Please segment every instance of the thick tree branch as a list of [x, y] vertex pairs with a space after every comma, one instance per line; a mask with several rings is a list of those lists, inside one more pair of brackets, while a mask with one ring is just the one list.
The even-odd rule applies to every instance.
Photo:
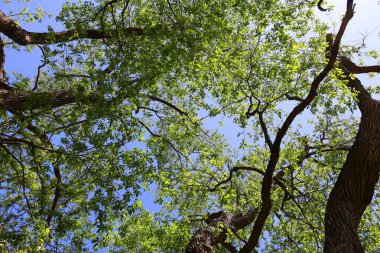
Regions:
[[[40, 33], [34, 32], [30, 32], [25, 30], [0, 10], [0, 32], [4, 34], [14, 42], [20, 45], [43, 44], [51, 44], [71, 41], [79, 39], [103, 39], [111, 36], [117, 31], [110, 31], [109, 33], [105, 33], [102, 29], [76, 30], [70, 30], [58, 32], [44, 32]], [[123, 34], [130, 36], [139, 36], [143, 34], [143, 29], [134, 27], [129, 27], [124, 29]]]
[[372, 73], [380, 73], [380, 65], [364, 66], [359, 66], [346, 57], [340, 57], [340, 61], [342, 65], [344, 68], [345, 69], [351, 73], [355, 74]]
[[285, 97], [289, 100], [297, 101], [302, 102], [303, 100], [303, 99], [297, 96], [292, 96], [288, 94], [285, 94]]
[[23, 111], [27, 109], [55, 108], [58, 107], [76, 102], [75, 96], [71, 93], [67, 91], [55, 91], [53, 92], [29, 93], [0, 93], [0, 110], [13, 111]]
[[232, 253], [238, 253], [238, 251], [232, 244], [225, 241], [220, 243], [222, 244], [221, 245]]
[[[215, 213], [209, 214], [206, 220], [207, 226], [200, 229], [192, 236], [186, 249], [186, 253], [213, 253], [212, 246], [220, 243], [231, 252], [239, 252], [230, 244], [225, 242], [226, 236], [229, 229], [239, 238], [237, 232], [252, 223], [256, 217], [259, 210], [258, 208], [251, 208], [244, 214], [234, 214], [221, 211]], [[230, 170], [229, 177], [216, 185], [211, 191], [216, 190], [221, 185], [231, 180], [234, 172], [241, 170], [254, 171], [264, 176], [264, 172], [257, 168], [245, 166], [236, 166]], [[274, 176], [273, 181], [277, 183], [272, 185], [272, 189], [278, 186], [285, 187], [281, 182], [282, 176], [283, 178], [285, 172], [281, 171]]]
[[1, 38], [0, 39], [0, 76], [1, 74], [0, 82], [2, 83], [6, 81], [6, 77], [4, 69], [5, 63], [5, 55], [4, 46], [5, 46]]
[[345, 57], [341, 57], [340, 62], [340, 67], [343, 71], [345, 76], [343, 78], [347, 81], [346, 85], [357, 93], [357, 103], [362, 114], [358, 132], [355, 138], [355, 141], [347, 155], [346, 161], [340, 171], [339, 176], [329, 196], [325, 214], [325, 237], [324, 252], [342, 252], [353, 253], [364, 252], [364, 248], [361, 243], [358, 234], [358, 230], [361, 219], [365, 210], [370, 203], [374, 195], [375, 187], [379, 180], [380, 166], [380, 140], [379, 136], [380, 128], [380, 101], [373, 99], [357, 77], [352, 76], [353, 73], [360, 73], [379, 72], [379, 66], [360, 67], [355, 64], [349, 59]]
[[[358, 93], [358, 104], [360, 109], [363, 110], [365, 106], [370, 106], [373, 102], [371, 95], [368, 91], [362, 84], [360, 80], [356, 77], [352, 76], [352, 73], [364, 73], [364, 72], [360, 72], [363, 68], [367, 70], [369, 69], [374, 70], [365, 73], [373, 72], [377, 72], [376, 68], [377, 69], [380, 70], [380, 66], [376, 66], [362, 67], [357, 66], [349, 59], [345, 57], [341, 57], [340, 60], [340, 66], [343, 71], [345, 75], [345, 79], [347, 80], [347, 87], [351, 88], [354, 91]], [[353, 71], [355, 72], [350, 72]]]
[[324, 252], [344, 252], [351, 253], [364, 252], [358, 233], [359, 224], [366, 207], [370, 204], [374, 194], [375, 187], [379, 178], [380, 166], [380, 140], [379, 136], [380, 128], [380, 102], [371, 98], [370, 94], [362, 85], [359, 79], [347, 76], [348, 81], [347, 86], [358, 92], [358, 102], [362, 115], [358, 131], [353, 145], [347, 155], [346, 161], [341, 169], [339, 176], [329, 196], [325, 214], [325, 237]]
[[[224, 244], [228, 230], [230, 230], [235, 233], [237, 231], [247, 226], [252, 223], [256, 216], [258, 211], [259, 210], [255, 208], [251, 208], [244, 214], [236, 214], [224, 212], [222, 211], [210, 214], [206, 220], [207, 226], [198, 230], [192, 237], [189, 243], [186, 248], [186, 253], [213, 253], [212, 246], [220, 243], [232, 252], [238, 252], [228, 244]], [[218, 233], [217, 230], [222, 231]]]
[[271, 195], [271, 189], [273, 174], [275, 170], [280, 154], [282, 140], [293, 121], [314, 99], [317, 95], [317, 91], [320, 84], [333, 68], [337, 58], [340, 42], [348, 23], [354, 15], [354, 8], [352, 0], [348, 0], [346, 12], [335, 40], [334, 42], [329, 60], [325, 68], [319, 74], [312, 83], [307, 97], [295, 107], [286, 119], [282, 126], [278, 131], [271, 150], [271, 154], [263, 180], [261, 193], [262, 201], [262, 206], [254, 225], [248, 242], [244, 245], [240, 251], [242, 253], [252, 252], [254, 248], [258, 245], [259, 239], [263, 229], [266, 220], [269, 215], [272, 206]]

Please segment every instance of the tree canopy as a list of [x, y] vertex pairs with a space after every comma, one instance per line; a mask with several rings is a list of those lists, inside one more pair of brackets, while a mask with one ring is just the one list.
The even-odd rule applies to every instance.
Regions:
[[[351, 20], [365, 14], [355, 12], [353, 1], [348, 0], [338, 29], [332, 34], [329, 26], [318, 19], [316, 13], [331, 8], [322, 1], [176, 0], [96, 0], [67, 2], [55, 21], [40, 31], [30, 31], [25, 28], [26, 23], [41, 21], [49, 15], [39, 8], [35, 11], [25, 9], [18, 13], [0, 11], [0, 72], [2, 76], [0, 87], [0, 249], [12, 252], [148, 252], [377, 252], [380, 248], [380, 209], [378, 180], [380, 168], [380, 102], [372, 98], [379, 88], [363, 84], [356, 74], [377, 74], [380, 70], [380, 65], [361, 66], [370, 59], [377, 60], [377, 52], [366, 49], [364, 44], [346, 45], [340, 42]], [[15, 49], [25, 54], [23, 64], [28, 64], [29, 51], [41, 50], [41, 63], [33, 76], [7, 72], [7, 52]], [[145, 194], [152, 194], [158, 210], [149, 209], [143, 202]]]

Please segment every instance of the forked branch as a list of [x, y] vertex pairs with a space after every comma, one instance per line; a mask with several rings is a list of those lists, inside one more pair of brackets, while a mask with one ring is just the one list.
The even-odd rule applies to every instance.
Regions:
[[303, 111], [314, 99], [317, 95], [317, 91], [321, 83], [333, 68], [336, 61], [341, 40], [349, 21], [350, 21], [354, 14], [354, 6], [352, 0], [348, 0], [346, 12], [344, 16], [339, 30], [333, 44], [330, 57], [326, 66], [318, 75], [311, 84], [309, 92], [306, 98], [296, 106], [294, 108], [288, 116], [277, 133], [271, 149], [271, 154], [263, 180], [261, 192], [262, 206], [256, 220], [249, 239], [247, 243], [241, 248], [240, 253], [251, 252], [258, 245], [259, 239], [263, 229], [266, 220], [270, 213], [272, 207], [271, 192], [271, 187], [273, 178], [273, 174], [277, 165], [280, 155], [281, 146], [282, 140], [296, 117], [303, 112]]

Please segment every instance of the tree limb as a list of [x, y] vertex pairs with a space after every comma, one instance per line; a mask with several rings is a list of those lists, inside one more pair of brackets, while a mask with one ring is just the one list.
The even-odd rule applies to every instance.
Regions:
[[75, 96], [71, 93], [67, 91], [55, 91], [53, 92], [27, 93], [0, 93], [0, 110], [13, 111], [23, 111], [27, 109], [55, 108], [58, 107], [76, 102]]
[[249, 239], [247, 243], [241, 248], [240, 252], [245, 253], [252, 252], [254, 248], [258, 245], [259, 239], [263, 229], [266, 220], [270, 213], [272, 205], [271, 194], [271, 189], [273, 174], [280, 156], [280, 153], [282, 140], [293, 121], [314, 99], [317, 95], [317, 91], [320, 84], [328, 74], [332, 70], [337, 59], [337, 57], [341, 40], [348, 23], [354, 15], [354, 8], [352, 0], [348, 0], [346, 12], [343, 18], [340, 28], [333, 44], [330, 57], [328, 62], [324, 69], [321, 71], [311, 84], [309, 92], [306, 98], [295, 107], [288, 116], [282, 126], [277, 133], [271, 149], [271, 154], [263, 180], [261, 192], [262, 206], [256, 220]]
[[380, 73], [380, 65], [364, 66], [359, 66], [346, 57], [340, 57], [340, 61], [343, 67], [351, 73], [355, 74], [372, 73]]
[[318, 9], [321, 11], [326, 11], [328, 10], [322, 7], [323, 0], [319, 0], [318, 4], [317, 5]]
[[[14, 21], [6, 15], [0, 10], [0, 32], [4, 34], [14, 42], [20, 45], [43, 44], [53, 44], [63, 42], [67, 42], [79, 39], [102, 39], [110, 37], [115, 33], [115, 31], [111, 31], [107, 33], [100, 29], [78, 30], [73, 29], [59, 32], [44, 32], [40, 33], [27, 31], [25, 30]], [[144, 33], [143, 29], [134, 27], [129, 27], [124, 29], [123, 34], [130, 36], [140, 36]]]
[[182, 110], [178, 108], [178, 107], [167, 101], [152, 95], [148, 95], [148, 98], [154, 101], [156, 101], [164, 104], [170, 107], [175, 110], [181, 115], [189, 116], [188, 115], [188, 114]]
[[[186, 253], [212, 253], [212, 246], [220, 243], [232, 252], [237, 252], [231, 247], [229, 247], [229, 244], [224, 244], [228, 230], [237, 231], [247, 226], [252, 223], [256, 216], [258, 209], [256, 208], [251, 208], [244, 214], [236, 214], [220, 211], [215, 213], [209, 214], [206, 220], [207, 226], [198, 230], [191, 238], [186, 248]], [[214, 230], [222, 230], [218, 233]]]
[[263, 112], [258, 112], [258, 116], [260, 125], [264, 135], [266, 144], [268, 145], [269, 149], [271, 149], [273, 145], [272, 141], [268, 132], [268, 130], [265, 122], [263, 116]]
[[264, 172], [261, 170], [253, 167], [241, 166], [237, 166], [235, 167], [234, 167], [230, 170], [228, 178], [224, 180], [219, 182], [213, 187], [208, 189], [208, 191], [212, 192], [216, 191], [219, 187], [220, 186], [228, 182], [230, 182], [233, 176], [233, 173], [235, 173], [240, 170], [253, 171], [257, 172], [262, 175], [264, 175]]

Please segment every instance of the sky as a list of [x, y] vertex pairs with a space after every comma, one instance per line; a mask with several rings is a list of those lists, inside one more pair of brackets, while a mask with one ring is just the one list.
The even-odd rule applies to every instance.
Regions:
[[[342, 41], [342, 44], [354, 45], [360, 43], [365, 37], [365, 43], [368, 50], [376, 50], [380, 52], [380, 0], [374, 0], [358, 1], [356, 0], [355, 13], [353, 18], [349, 23]], [[335, 7], [332, 11], [324, 12], [317, 12], [318, 16], [322, 20], [330, 25], [330, 32], [336, 34], [339, 28], [340, 23], [340, 19], [345, 12], [347, 0], [336, 0], [334, 1], [327, 1], [329, 4], [334, 3]], [[368, 74], [358, 75], [364, 86], [379, 84], [380, 78], [378, 77], [368, 79]], [[376, 62], [365, 62], [369, 65], [376, 64]]]
[[[365, 42], [369, 49], [374, 49], [380, 52], [380, 0], [367, 0], [362, 2], [357, 1], [356, 11], [355, 15], [348, 25], [347, 30], [343, 39], [343, 44], [356, 44], [363, 40], [363, 36], [367, 36]], [[16, 71], [32, 78], [37, 72], [37, 68], [41, 60], [41, 53], [38, 48], [33, 49], [31, 53], [19, 52], [9, 48], [6, 51], [6, 59], [5, 70], [9, 73]], [[13, 1], [9, 4], [1, 4], [1, 10], [7, 15], [11, 9], [15, 13], [19, 12], [26, 7], [31, 11], [40, 5], [46, 11], [54, 16], [58, 14], [62, 5], [67, 1], [61, 0], [33, 0], [28, 3], [21, 3], [18, 1]], [[325, 12], [321, 12], [314, 8], [319, 17], [330, 25], [330, 32], [336, 33], [339, 28], [340, 20], [346, 9], [346, 1], [340, 0], [330, 1], [324, 1], [324, 6], [328, 6], [334, 2], [335, 9]], [[55, 22], [54, 18], [48, 19], [41, 23], [27, 24], [22, 23], [23, 28], [30, 31], [47, 31], [47, 24], [53, 25], [54, 30], [61, 30], [63, 27]], [[224, 121], [224, 126], [221, 130], [232, 144], [237, 146], [241, 143], [236, 142], [236, 127], [230, 119], [220, 119]], [[143, 197], [144, 206], [153, 211], [157, 211], [159, 206], [153, 204], [153, 195], [144, 192]], [[380, 82], [380, 77], [369, 79], [364, 75], [360, 77], [364, 84], [369, 84], [374, 85]], [[306, 119], [301, 118], [298, 122]], [[370, 64], [374, 64], [374, 62], [367, 62]], [[208, 124], [213, 124], [211, 120]], [[219, 127], [218, 123], [218, 125], [213, 127]]]

